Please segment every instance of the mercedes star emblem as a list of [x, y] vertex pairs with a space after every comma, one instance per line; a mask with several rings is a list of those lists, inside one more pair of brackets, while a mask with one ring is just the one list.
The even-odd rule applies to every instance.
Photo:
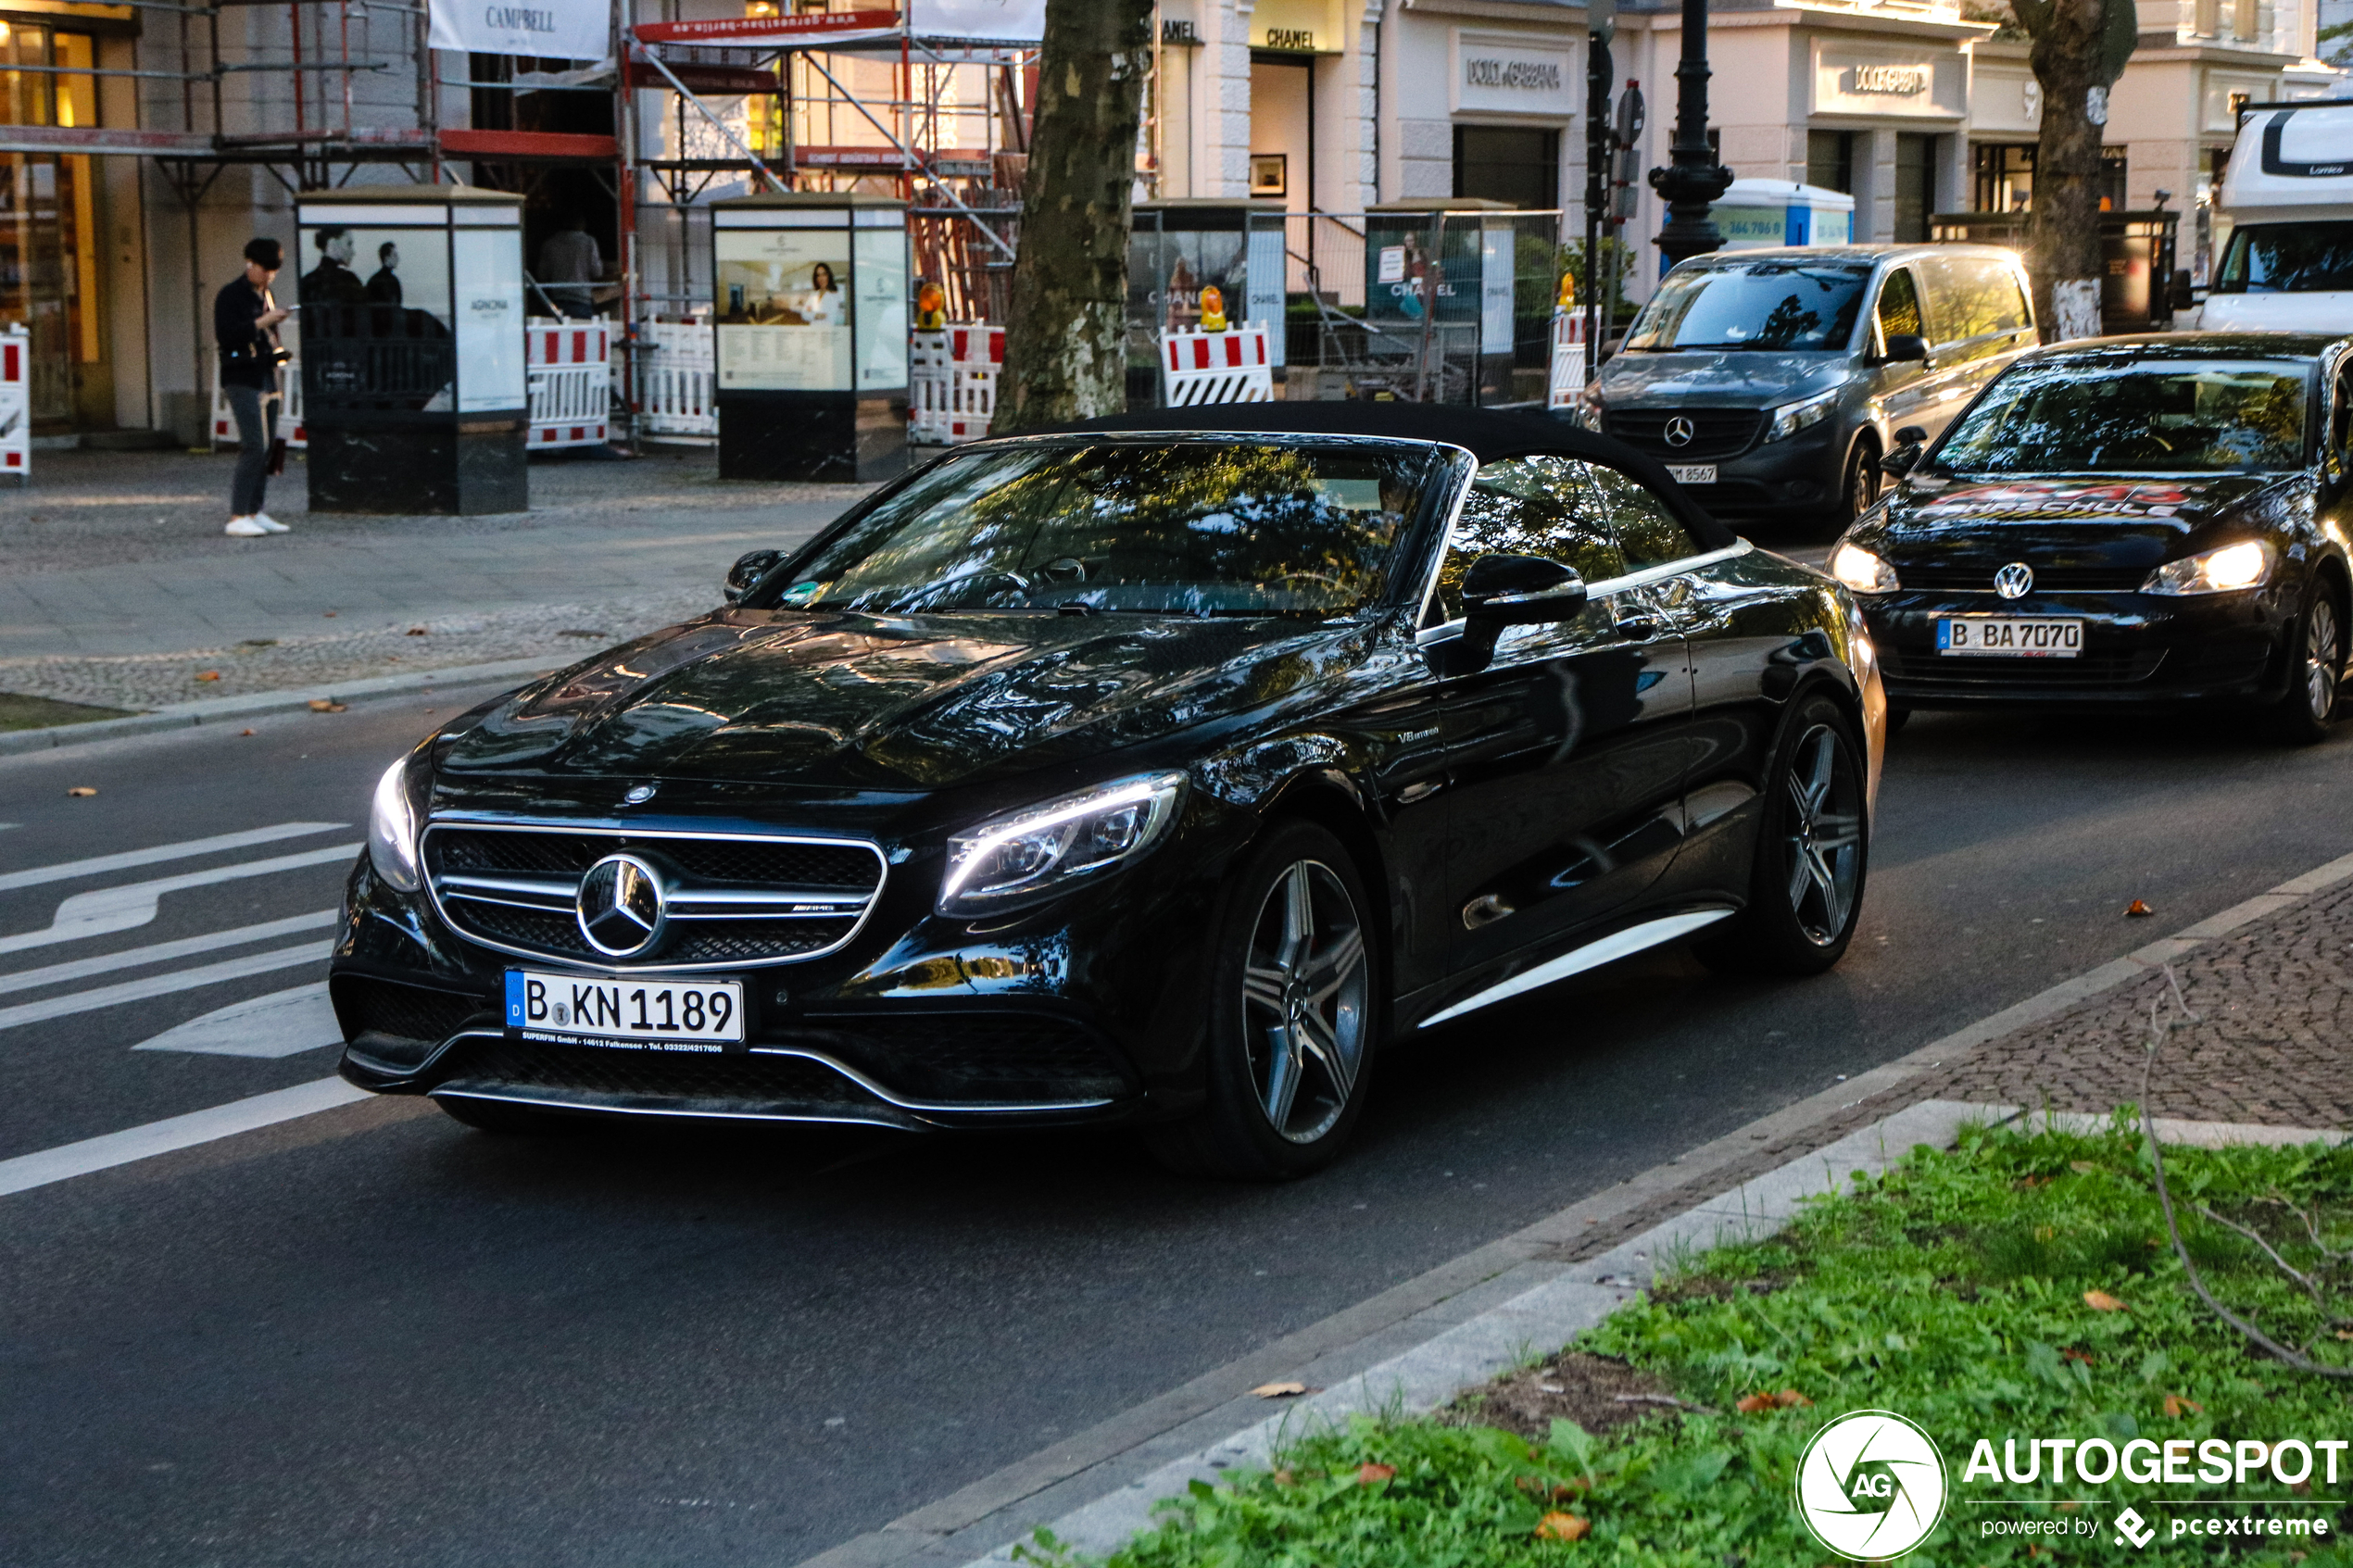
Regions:
[[1671, 418], [1667, 423], [1664, 430], [1664, 438], [1667, 445], [1680, 448], [1690, 444], [1696, 434], [1696, 429], [1692, 420], [1687, 417], [1679, 415]]
[[631, 855], [613, 855], [598, 861], [582, 878], [576, 898], [578, 925], [586, 940], [598, 953], [616, 958], [632, 957], [648, 949], [660, 935], [664, 916], [664, 894], [654, 870]]
[[623, 797], [624, 804], [638, 805], [649, 800], [655, 796], [658, 786], [651, 784], [642, 784], [629, 789]]
[[2005, 599], [2016, 599], [2023, 596], [2032, 591], [2033, 583], [2033, 573], [2030, 566], [2022, 562], [2014, 562], [2001, 568], [1994, 575], [1994, 583], [1996, 593]]

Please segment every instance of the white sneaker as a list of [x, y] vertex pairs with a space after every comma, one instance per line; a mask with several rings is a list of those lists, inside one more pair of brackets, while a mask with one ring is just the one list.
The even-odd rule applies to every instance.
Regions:
[[231, 519], [225, 526], [224, 533], [233, 537], [250, 538], [266, 536], [269, 531], [253, 516], [242, 516]]
[[279, 522], [265, 512], [256, 512], [251, 519], [265, 532], [271, 533], [284, 533], [290, 532], [289, 526]]

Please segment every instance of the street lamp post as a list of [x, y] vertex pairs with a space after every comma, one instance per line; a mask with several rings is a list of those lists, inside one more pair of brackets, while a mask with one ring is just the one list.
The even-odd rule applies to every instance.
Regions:
[[1731, 184], [1733, 173], [1720, 166], [1707, 138], [1707, 83], [1711, 75], [1706, 57], [1707, 0], [1683, 0], [1680, 53], [1677, 71], [1677, 122], [1668, 168], [1651, 169], [1647, 181], [1667, 204], [1668, 220], [1657, 235], [1657, 245], [1670, 265], [1719, 248], [1723, 240], [1709, 217], [1709, 207]]

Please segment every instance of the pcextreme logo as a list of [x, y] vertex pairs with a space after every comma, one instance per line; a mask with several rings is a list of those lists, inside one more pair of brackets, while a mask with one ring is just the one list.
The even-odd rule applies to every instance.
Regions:
[[1794, 1493], [1801, 1516], [1814, 1538], [1830, 1550], [1852, 1561], [1888, 1561], [1907, 1553], [1927, 1537], [1940, 1521], [1946, 1500], [1947, 1482], [1942, 1455], [1925, 1432], [1914, 1423], [1891, 1411], [1869, 1410], [1848, 1412], [1825, 1424], [1807, 1446], [1799, 1465]]

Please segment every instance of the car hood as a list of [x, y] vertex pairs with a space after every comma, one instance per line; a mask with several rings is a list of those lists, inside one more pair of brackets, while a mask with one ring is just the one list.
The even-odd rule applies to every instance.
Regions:
[[2224, 474], [2183, 479], [2140, 479], [2112, 475], [2038, 476], [2031, 479], [1907, 481], [1895, 488], [1885, 508], [1854, 531], [1857, 543], [1898, 564], [1970, 564], [2034, 552], [2044, 560], [2082, 567], [2145, 568], [2204, 547], [2237, 518], [2266, 506], [2296, 482], [2296, 476]]
[[1719, 406], [1768, 408], [1837, 387], [1844, 379], [1849, 366], [1844, 355], [1754, 350], [1712, 350], [1692, 352], [1624, 352], [1613, 358], [1602, 374], [1601, 394], [1604, 407], [1681, 402], [1699, 399]]
[[738, 608], [722, 610], [631, 643], [510, 695], [449, 740], [439, 766], [461, 772], [506, 769], [778, 783], [853, 790], [930, 789], [1083, 758], [1261, 707], [1319, 677], [1359, 629], [1264, 621], [1021, 615], [893, 618]]

